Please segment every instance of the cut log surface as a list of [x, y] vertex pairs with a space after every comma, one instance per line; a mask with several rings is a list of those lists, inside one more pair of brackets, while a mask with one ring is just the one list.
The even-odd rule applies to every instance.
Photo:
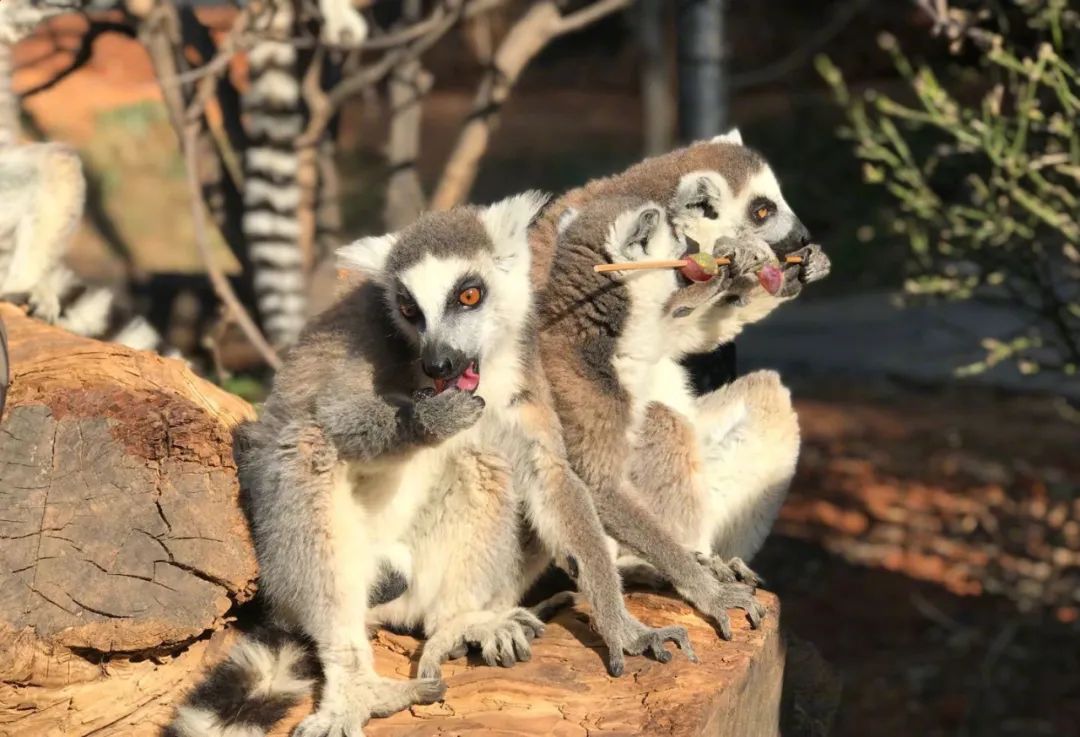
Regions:
[[[0, 314], [8, 328], [14, 379], [0, 429], [0, 737], [148, 737], [159, 735], [177, 704], [229, 650], [239, 636], [229, 624], [236, 605], [252, 597], [256, 568], [239, 501], [229, 433], [237, 422], [254, 415], [250, 405], [195, 377], [179, 362], [81, 338], [26, 318], [19, 310], [0, 303]], [[589, 627], [585, 610], [563, 610], [534, 644], [532, 660], [509, 669], [487, 667], [474, 659], [449, 662], [443, 668], [449, 688], [444, 701], [371, 721], [363, 732], [370, 737], [557, 735], [620, 735], [770, 737], [777, 735], [784, 650], [776, 598], [762, 592], [769, 613], [761, 629], [751, 631], [739, 612], [732, 612], [734, 641], [724, 643], [702, 617], [674, 598], [646, 593], [628, 594], [629, 610], [649, 625], [684, 624], [700, 660], [696, 665], [676, 651], [670, 664], [629, 656], [621, 679], [606, 676], [602, 642]], [[415, 673], [421, 642], [381, 631], [375, 638], [376, 668], [384, 676], [403, 678]], [[282, 737], [312, 709], [311, 701], [299, 705], [272, 733]]]
[[[12, 381], [0, 427], [0, 690], [0, 734], [83, 734], [103, 724], [89, 716], [83, 732], [66, 712], [90, 694], [109, 701], [85, 705], [111, 722], [123, 715], [125, 688], [154, 690], [154, 663], [142, 657], [166, 658], [223, 626], [227, 610], [253, 596], [256, 567], [245, 522], [237, 504], [238, 488], [231, 452], [231, 427], [255, 413], [245, 402], [196, 377], [181, 362], [79, 337], [28, 318], [11, 305], [0, 305], [8, 333]], [[129, 655], [115, 666], [129, 677], [110, 678], [111, 687], [79, 690], [76, 685], [102, 684], [106, 657]], [[183, 655], [188, 662], [197, 663], [206, 641]], [[169, 690], [181, 684], [183, 668], [172, 669]]]
[[[635, 592], [627, 595], [628, 609], [643, 622], [655, 626], [678, 624], [686, 626], [700, 663], [691, 663], [678, 651], [667, 665], [641, 657], [628, 657], [624, 676], [615, 679], [606, 674], [602, 641], [590, 628], [585, 610], [564, 610], [533, 643], [531, 660], [508, 669], [486, 666], [475, 659], [453, 661], [442, 666], [448, 689], [443, 702], [428, 706], [418, 706], [384, 719], [373, 719], [363, 731], [367, 737], [520, 737], [539, 735], [609, 737], [774, 737], [779, 734], [779, 711], [784, 664], [784, 647], [779, 628], [779, 607], [775, 596], [762, 592], [757, 595], [769, 612], [760, 629], [752, 631], [739, 613], [732, 611], [734, 640], [723, 642], [709, 623], [682, 602], [662, 595]], [[415, 673], [421, 643], [411, 638], [380, 631], [375, 644], [377, 670], [384, 675], [404, 678]], [[312, 708], [306, 702], [272, 732], [273, 737], [284, 737]]]

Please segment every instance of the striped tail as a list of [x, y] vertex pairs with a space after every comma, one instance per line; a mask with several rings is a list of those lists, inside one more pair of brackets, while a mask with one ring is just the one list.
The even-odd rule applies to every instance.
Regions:
[[235, 646], [227, 659], [213, 668], [206, 679], [192, 691], [178, 708], [173, 720], [163, 732], [164, 737], [262, 737], [295, 705], [312, 692], [318, 669], [315, 655], [294, 636], [279, 629], [268, 628], [247, 635]]
[[59, 301], [59, 316], [54, 320], [55, 324], [78, 335], [99, 340], [118, 343], [136, 350], [152, 351], [173, 358], [183, 358], [179, 351], [167, 343], [161, 335], [143, 316], [133, 313], [122, 305], [110, 289], [99, 287], [90, 287], [64, 266], [58, 266], [50, 276]]
[[[252, 265], [255, 296], [263, 327], [270, 341], [277, 346], [286, 346], [295, 340], [306, 318], [306, 282], [300, 244], [298, 157], [294, 144], [304, 128], [297, 51], [290, 43], [269, 40], [257, 44], [249, 53], [250, 85], [242, 100], [247, 119], [249, 145], [244, 162], [245, 172], [243, 229]], [[276, 34], [288, 38], [293, 24], [292, 2], [279, 2], [271, 9], [270, 28]]]

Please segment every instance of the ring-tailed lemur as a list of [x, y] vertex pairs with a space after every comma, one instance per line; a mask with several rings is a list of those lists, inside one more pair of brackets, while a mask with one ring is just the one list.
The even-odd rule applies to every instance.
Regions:
[[[307, 318], [307, 276], [299, 242], [301, 230], [299, 215], [301, 184], [298, 179], [300, 162], [295, 143], [305, 129], [306, 117], [301, 87], [303, 73], [294, 41], [301, 9], [298, 0], [270, 0], [252, 20], [261, 39], [248, 53], [250, 83], [242, 99], [248, 142], [244, 160], [244, 206], [243, 229], [252, 268], [252, 279], [258, 310], [265, 331], [272, 344], [281, 347], [293, 343]], [[367, 24], [350, 0], [319, 0], [320, 32], [323, 42], [333, 46], [355, 46], [367, 38]]]
[[87, 337], [118, 342], [137, 349], [160, 351], [168, 349], [160, 335], [145, 319], [123, 308], [110, 289], [88, 287], [62, 263], [84, 210], [85, 184], [80, 158], [71, 147], [56, 143], [18, 144], [18, 104], [11, 87], [10, 48], [47, 17], [81, 7], [81, 2], [6, 0], [0, 7], [0, 299], [28, 304], [32, 315]]
[[[590, 485], [607, 530], [626, 549], [652, 564], [692, 604], [714, 616], [717, 591], [690, 562], [696, 557], [721, 584], [741, 579], [755, 585], [758, 579], [742, 560], [754, 554], [766, 535], [793, 475], [798, 449], [798, 428], [787, 391], [772, 372], [749, 375], [722, 390], [694, 399], [686, 370], [679, 362], [687, 353], [712, 349], [799, 292], [803, 283], [828, 274], [828, 260], [784, 201], [771, 168], [734, 133], [643, 162], [624, 173], [571, 192], [549, 207], [533, 232], [533, 249], [547, 263], [540, 265], [537, 278], [546, 281], [541, 336], [544, 367], [551, 378], [571, 461]], [[735, 264], [712, 282], [679, 287], [681, 276], [672, 271], [601, 281], [588, 269], [590, 259], [609, 258], [614, 247], [628, 257], [643, 252], [618, 241], [635, 217], [662, 210], [672, 232], [650, 215], [628, 242], [677, 257], [704, 244], [717, 255], [735, 255]], [[803, 257], [803, 264], [784, 267], [784, 283], [774, 296], [743, 273], [789, 252]], [[717, 616], [723, 634], [727, 634], [726, 617]], [[641, 204], [643, 197], [660, 205]]]
[[[553, 556], [574, 560], [580, 588], [593, 607], [593, 624], [609, 647], [608, 668], [616, 676], [623, 670], [624, 652], [670, 660], [663, 642], [674, 641], [693, 658], [683, 627], [647, 628], [629, 615], [623, 603], [619, 578], [587, 490], [568, 467], [557, 420], [536, 349], [527, 228], [546, 198], [530, 192], [484, 208], [465, 208], [424, 216], [399, 234], [364, 240], [342, 250], [345, 265], [370, 277], [307, 327], [277, 377], [261, 418], [238, 436], [238, 455], [265, 596], [276, 624], [310, 638], [325, 676], [318, 710], [300, 725], [297, 735], [358, 734], [367, 719], [441, 696], [440, 664], [474, 644], [489, 663], [507, 665], [529, 658], [529, 639], [542, 628], [537, 616], [517, 604]], [[259, 734], [312, 682], [303, 672], [303, 647], [248, 640], [223, 667], [236, 685], [225, 694], [198, 689], [171, 725], [172, 736]], [[364, 624], [421, 627], [427, 636], [417, 680], [394, 681], [376, 675]], [[396, 572], [397, 585], [384, 585], [386, 570]]]

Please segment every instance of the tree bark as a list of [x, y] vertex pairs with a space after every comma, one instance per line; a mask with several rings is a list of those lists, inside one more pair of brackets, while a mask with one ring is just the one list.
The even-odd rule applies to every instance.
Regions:
[[682, 0], [678, 7], [678, 34], [679, 118], [680, 135], [685, 142], [709, 138], [720, 133], [728, 118], [727, 84], [724, 47], [724, 0]]
[[[655, 594], [633, 593], [626, 595], [630, 612], [652, 626], [679, 624], [686, 626], [700, 663], [694, 665], [677, 652], [666, 665], [641, 657], [628, 658], [625, 675], [617, 679], [607, 676], [601, 656], [603, 642], [589, 627], [586, 608], [563, 611], [533, 643], [531, 661], [506, 669], [487, 667], [477, 658], [455, 660], [442, 666], [448, 688], [444, 702], [429, 706], [418, 706], [384, 719], [374, 719], [364, 728], [367, 737], [435, 737], [440, 734], [461, 737], [565, 735], [676, 737], [778, 737], [785, 648], [779, 628], [779, 605], [772, 595], [760, 594], [769, 611], [761, 629], [752, 631], [741, 617], [733, 616], [734, 640], [723, 642], [709, 623], [680, 601]], [[374, 641], [377, 672], [401, 679], [414, 673], [422, 643], [409, 637], [380, 632]], [[282, 737], [312, 709], [306, 702], [273, 730], [270, 737]]]
[[29, 318], [11, 305], [0, 304], [0, 314], [8, 330], [12, 381], [0, 428], [0, 693], [0, 734], [127, 734], [143, 713], [167, 710], [169, 699], [202, 660], [210, 634], [223, 629], [234, 606], [252, 597], [257, 566], [238, 502], [239, 491], [231, 451], [231, 427], [254, 413], [248, 404], [200, 379], [178, 361], [80, 337]]

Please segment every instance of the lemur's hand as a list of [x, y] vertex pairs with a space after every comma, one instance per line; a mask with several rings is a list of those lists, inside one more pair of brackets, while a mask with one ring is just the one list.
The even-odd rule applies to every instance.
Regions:
[[605, 622], [599, 615], [595, 619], [595, 626], [608, 648], [608, 671], [610, 675], [617, 677], [623, 674], [625, 663], [624, 654], [636, 655], [645, 654], [662, 663], [671, 661], [672, 653], [665, 648], [664, 643], [673, 641], [693, 663], [698, 661], [690, 644], [687, 630], [681, 626], [672, 626], [657, 628], [648, 627], [635, 619], [623, 610], [622, 614], [614, 618], [615, 623]]
[[743, 609], [752, 628], [757, 628], [766, 613], [765, 608], [755, 599], [753, 586], [757, 584], [758, 578], [740, 559], [725, 562], [717, 556], [706, 556], [698, 554], [697, 561], [699, 566], [691, 578], [676, 583], [675, 589], [683, 598], [713, 621], [723, 639], [729, 640], [733, 637], [728, 609]]
[[752, 237], [736, 241], [726, 238], [719, 238], [714, 249], [718, 257], [723, 256], [732, 261], [728, 268], [731, 275], [731, 282], [723, 297], [725, 302], [740, 304], [745, 303], [749, 296], [762, 287], [757, 274], [766, 266], [776, 264], [777, 260], [775, 255], [768, 243], [761, 239]]
[[715, 578], [722, 583], [733, 583], [738, 582], [746, 585], [753, 590], [763, 583], [763, 579], [758, 574], [748, 567], [741, 558], [735, 557], [725, 560], [718, 555], [708, 556], [698, 553], [697, 558], [699, 563], [711, 571]]
[[415, 394], [412, 410], [412, 418], [419, 436], [427, 441], [436, 443], [441, 442], [474, 425], [479, 419], [485, 407], [484, 399], [467, 392], [451, 388], [438, 394], [425, 390]]
[[804, 285], [823, 279], [830, 273], [831, 263], [821, 246], [817, 244], [811, 244], [789, 255], [803, 258], [801, 263], [787, 264], [784, 268], [784, 283], [779, 294], [783, 297], [794, 297], [800, 293]]
[[712, 255], [718, 259], [727, 259], [729, 263], [719, 265], [717, 275], [708, 281], [696, 282], [675, 292], [669, 299], [665, 307], [667, 314], [675, 318], [686, 317], [703, 305], [716, 302], [734, 303], [743, 301], [749, 293], [759, 286], [757, 272], [764, 266], [776, 260], [766, 241], [754, 238], [739, 240], [722, 236], [713, 244]]

